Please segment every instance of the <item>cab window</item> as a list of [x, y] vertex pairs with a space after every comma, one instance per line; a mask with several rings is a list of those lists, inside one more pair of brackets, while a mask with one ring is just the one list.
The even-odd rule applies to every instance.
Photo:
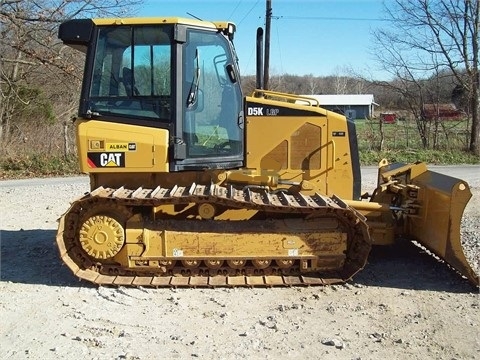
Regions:
[[119, 26], [117, 27], [104, 27], [99, 29], [93, 71], [92, 82], [90, 87], [89, 110], [100, 115], [106, 115], [110, 114], [140, 118], [170, 119], [171, 99], [171, 68], [171, 27], [145, 26], [139, 27]]

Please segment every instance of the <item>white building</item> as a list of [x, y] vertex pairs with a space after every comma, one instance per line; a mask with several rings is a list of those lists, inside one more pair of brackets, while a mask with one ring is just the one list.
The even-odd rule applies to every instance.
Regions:
[[345, 95], [301, 95], [301, 96], [313, 98], [319, 102], [320, 106], [329, 110], [346, 115], [348, 117], [354, 119], [362, 119], [366, 118], [370, 119], [374, 117], [374, 106], [379, 106], [374, 100], [374, 94], [347, 94]]

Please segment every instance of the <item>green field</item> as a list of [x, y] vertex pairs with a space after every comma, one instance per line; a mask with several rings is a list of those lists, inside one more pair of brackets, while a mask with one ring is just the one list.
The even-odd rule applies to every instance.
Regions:
[[[379, 119], [367, 120], [356, 120], [357, 134], [361, 165], [373, 165], [383, 158], [393, 161], [409, 162], [422, 161], [434, 164], [480, 164], [480, 158], [471, 154], [466, 151], [469, 143], [469, 125], [467, 121], [447, 121], [436, 123], [420, 123], [424, 130], [427, 147], [424, 147], [416, 122], [412, 120], [400, 120], [393, 124], [380, 123]], [[383, 132], [383, 144], [382, 141], [382, 130]]]

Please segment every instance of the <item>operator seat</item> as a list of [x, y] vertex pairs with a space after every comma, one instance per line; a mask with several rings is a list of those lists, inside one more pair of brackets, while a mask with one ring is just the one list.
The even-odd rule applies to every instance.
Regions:
[[131, 69], [127, 67], [123, 67], [122, 72], [122, 80], [127, 96], [133, 96], [133, 95], [137, 96], [140, 94], [138, 90], [135, 85], [134, 80], [133, 73], [132, 69]]
[[240, 133], [238, 125], [238, 121], [239, 115], [238, 111], [239, 109], [236, 97], [234, 95], [233, 87], [229, 85], [224, 85], [223, 87], [221, 99], [220, 110], [218, 117], [218, 122], [219, 126], [225, 128], [227, 132], [229, 141], [227, 142], [230, 147], [232, 152], [235, 153], [239, 151], [240, 147]]

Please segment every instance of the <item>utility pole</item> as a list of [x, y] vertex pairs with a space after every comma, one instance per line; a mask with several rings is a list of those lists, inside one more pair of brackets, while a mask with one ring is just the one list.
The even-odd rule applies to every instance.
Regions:
[[265, 40], [264, 63], [264, 79], [263, 83], [265, 90], [268, 90], [269, 73], [270, 51], [270, 30], [272, 13], [272, 9], [271, 0], [266, 0], [266, 17], [265, 36]]

